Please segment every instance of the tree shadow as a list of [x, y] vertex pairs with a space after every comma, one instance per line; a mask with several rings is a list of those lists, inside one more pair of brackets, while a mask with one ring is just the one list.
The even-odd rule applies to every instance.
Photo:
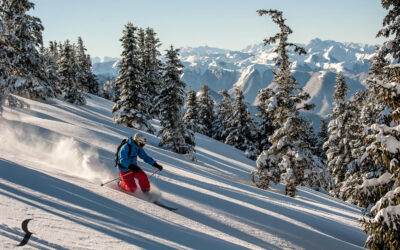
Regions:
[[[342, 217], [346, 220], [355, 218], [333, 211], [311, 205], [297, 199], [286, 197], [282, 200], [282, 195], [255, 189], [246, 191], [254, 192], [254, 195], [244, 192], [251, 187], [235, 183], [234, 187], [243, 188], [243, 192], [239, 190], [212, 184], [189, 178], [171, 173], [167, 177], [204, 190], [214, 192], [219, 196], [224, 195], [226, 199], [202, 192], [187, 188], [181, 185], [165, 181], [160, 177], [156, 185], [165, 192], [177, 194], [186, 199], [206, 205], [226, 214], [227, 217], [234, 218], [238, 221], [244, 222], [248, 225], [258, 228], [260, 232], [264, 231], [301, 246], [307, 246], [315, 249], [321, 247], [321, 242], [329, 243], [325, 249], [351, 249], [357, 246], [362, 246], [366, 236], [360, 228], [352, 228], [342, 222], [331, 219], [323, 215], [327, 213], [338, 215]], [[188, 211], [180, 213], [194, 220], [199, 220], [209, 226], [223, 231], [228, 230], [226, 225], [198, 212]], [[243, 238], [254, 244], [260, 244], [260, 239], [255, 239], [246, 233], [233, 230], [229, 228], [233, 235]], [[268, 211], [284, 216], [287, 219], [284, 219], [268, 214]], [[276, 199], [280, 203], [274, 203], [269, 199]], [[230, 185], [229, 181], [222, 181], [222, 183]], [[321, 212], [320, 216], [312, 211]], [[285, 200], [291, 205], [285, 206]], [[260, 245], [262, 246], [268, 248], [268, 245]], [[308, 211], [301, 209], [306, 207]], [[253, 206], [260, 208], [256, 210]], [[179, 207], [185, 204], [178, 204]]]

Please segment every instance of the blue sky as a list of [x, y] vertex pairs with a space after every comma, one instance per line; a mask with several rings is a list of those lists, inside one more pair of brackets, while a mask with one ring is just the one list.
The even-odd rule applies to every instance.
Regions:
[[387, 11], [381, 7], [380, 0], [227, 0], [100, 0], [30, 0], [37, 5], [31, 14], [41, 19], [45, 29], [43, 35], [46, 46], [51, 40], [62, 41], [68, 39], [74, 42], [80, 35], [91, 56], [105, 56], [118, 57], [122, 51], [120, 40], [124, 26], [130, 21], [136, 26], [144, 28], [149, 27], [153, 28], [157, 34], [162, 44], [162, 54], [171, 44], [175, 47], [190, 46], [207, 46], [236, 50], [240, 50], [251, 44], [261, 43], [263, 39], [275, 34], [277, 30], [276, 25], [266, 16], [261, 17], [257, 15], [256, 10], [261, 9], [277, 9], [283, 11], [288, 25], [294, 30], [290, 41], [298, 43], [307, 43], [312, 39], [317, 37], [324, 40], [334, 40], [342, 42], [352, 42], [374, 44], [382, 43], [382, 39], [375, 39], [376, 32], [381, 28], [382, 21]]

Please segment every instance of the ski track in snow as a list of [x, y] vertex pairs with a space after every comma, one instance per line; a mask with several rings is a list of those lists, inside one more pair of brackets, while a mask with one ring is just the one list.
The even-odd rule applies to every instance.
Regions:
[[[181, 156], [157, 147], [159, 141], [157, 137], [145, 133], [148, 139], [147, 153], [163, 165], [165, 169], [151, 178], [155, 192], [162, 190], [162, 202], [180, 208], [175, 213], [136, 197], [111, 188], [102, 187], [98, 184], [117, 177], [114, 167], [114, 152], [121, 139], [133, 134], [135, 130], [115, 125], [110, 112], [112, 103], [92, 95], [86, 106], [76, 106], [57, 100], [42, 103], [23, 99], [31, 105], [31, 109], [5, 109], [4, 120], [0, 122], [0, 249], [14, 249], [23, 237], [21, 222], [30, 218], [29, 229], [33, 234], [25, 249], [224, 249], [361, 249], [366, 238], [357, 221], [361, 216], [360, 208], [307, 188], [300, 188], [296, 198], [284, 197], [282, 185], [271, 186], [271, 190], [260, 190], [252, 185], [249, 174], [256, 164], [245, 157], [243, 152], [196, 133], [197, 162], [192, 162]], [[150, 175], [155, 169], [139, 161], [142, 168]], [[153, 121], [155, 128], [159, 126], [157, 121]]]

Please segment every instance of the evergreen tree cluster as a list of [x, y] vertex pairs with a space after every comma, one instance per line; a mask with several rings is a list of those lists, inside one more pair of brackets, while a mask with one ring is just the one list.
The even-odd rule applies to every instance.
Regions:
[[121, 39], [123, 50], [121, 56], [122, 58], [118, 66], [120, 70], [116, 83], [116, 88], [118, 88], [120, 92], [118, 99], [113, 108], [114, 120], [117, 124], [121, 124], [130, 127], [154, 133], [154, 128], [147, 122], [152, 118], [148, 112], [149, 105], [148, 98], [147, 99], [148, 94], [145, 83], [143, 84], [144, 75], [142, 63], [140, 56], [140, 52], [138, 48], [137, 29], [132, 23], [128, 23], [125, 28], [124, 35]]
[[85, 104], [85, 99], [81, 92], [98, 94], [98, 84], [94, 74], [92, 73], [90, 56], [86, 54], [82, 39], [79, 37], [77, 45], [72, 45], [67, 41], [63, 44], [58, 45], [54, 42], [50, 42], [49, 48], [44, 48], [43, 43], [42, 33], [44, 29], [39, 18], [33, 17], [27, 13], [34, 8], [34, 4], [27, 0], [5, 0], [0, 2], [0, 106], [0, 113], [1, 115], [3, 103], [5, 105], [22, 107], [28, 106], [14, 95], [37, 100], [44, 100], [47, 98], [60, 97], [72, 103], [81, 104]]
[[85, 97], [85, 93], [88, 93], [96, 95], [101, 95], [101, 93], [97, 79], [92, 70], [92, 65], [90, 55], [87, 54], [82, 38], [78, 36], [77, 44], [73, 44], [68, 40], [61, 42], [51, 41], [48, 48], [42, 48], [42, 54], [47, 58], [45, 65], [46, 70], [51, 77], [52, 81], [56, 83], [56, 89], [62, 99], [74, 104], [83, 105], [86, 103]]
[[235, 89], [235, 99], [231, 101], [231, 97], [226, 88], [218, 93], [222, 96], [222, 101], [216, 104], [211, 95], [211, 91], [205, 81], [197, 95], [192, 89], [188, 91], [187, 95], [186, 110], [184, 117], [184, 121], [193, 132], [197, 132], [216, 139], [233, 146], [245, 152], [246, 156], [254, 160], [259, 152], [257, 140], [258, 136], [256, 123], [248, 110], [247, 103], [244, 102], [244, 96], [242, 91], [238, 88]]
[[190, 159], [194, 160], [194, 149], [195, 145], [194, 134], [195, 129], [194, 124], [184, 122], [182, 110], [184, 104], [186, 84], [180, 79], [183, 72], [183, 66], [179, 58], [179, 50], [172, 47], [166, 51], [166, 62], [163, 64], [159, 58], [161, 54], [158, 50], [161, 44], [153, 29], [149, 28], [145, 29], [135, 27], [132, 23], [128, 23], [125, 27], [121, 40], [123, 49], [121, 55], [121, 59], [118, 65], [119, 69], [118, 78], [114, 81], [110, 80], [107, 88], [112, 89], [116, 101], [112, 111], [115, 123], [148, 132], [154, 135], [155, 131], [149, 120], [159, 118], [161, 127], [159, 134], [161, 137], [160, 146], [170, 149], [174, 152], [187, 155]]
[[4, 0], [0, 2], [0, 100], [0, 115], [2, 112], [2, 105], [17, 106], [22, 107], [26, 105], [12, 94], [34, 99], [44, 99], [55, 96], [54, 89], [43, 67], [45, 59], [39, 52], [39, 48], [42, 43], [42, 35], [43, 27], [39, 19], [26, 13], [34, 8], [34, 4], [27, 0]]
[[382, 6], [389, 10], [383, 21], [383, 27], [376, 36], [390, 38], [378, 48], [372, 60], [368, 82], [368, 89], [358, 91], [351, 97], [347, 99], [347, 86], [343, 76], [339, 74], [336, 80], [334, 97], [334, 107], [328, 127], [329, 134], [323, 146], [326, 153], [328, 170], [334, 179], [334, 184], [331, 194], [346, 201], [354, 203], [364, 208], [366, 216], [360, 220], [365, 232], [369, 234], [365, 247], [373, 249], [400, 249], [400, 243], [400, 136], [400, 40], [400, 2], [392, 0], [382, 0]]
[[[373, 178], [365, 179], [359, 189], [368, 195], [364, 199], [368, 197], [370, 202], [369, 206], [373, 205], [370, 210], [373, 218], [363, 218], [361, 221], [365, 232], [370, 234], [366, 242], [366, 247], [374, 249], [400, 249], [400, 243], [400, 127], [400, 7], [400, 2], [392, 0], [382, 0], [382, 6], [389, 10], [383, 21], [383, 27], [376, 36], [381, 37], [390, 38], [377, 50], [371, 70], [371, 77], [369, 83], [369, 87], [371, 91], [370, 104], [366, 108], [367, 112], [371, 110], [371, 104], [375, 104], [375, 112], [369, 112], [365, 117], [370, 117], [371, 113], [376, 115], [372, 124], [365, 124], [364, 130], [364, 134], [367, 144], [362, 160], [362, 165], [365, 161], [367, 166], [373, 166], [369, 169]], [[389, 116], [390, 120], [383, 118], [382, 111]], [[388, 56], [390, 55], [393, 59], [389, 61]], [[371, 164], [371, 158], [374, 164]]]
[[246, 156], [252, 159], [256, 158], [257, 152], [257, 148], [256, 139], [258, 135], [257, 132], [255, 123], [248, 110], [247, 104], [244, 101], [244, 97], [243, 93], [239, 88], [235, 88], [235, 97], [231, 116], [228, 121], [227, 127], [223, 133], [227, 135], [225, 139], [225, 143], [233, 146], [241, 150], [245, 151]]
[[261, 10], [260, 15], [269, 14], [281, 29], [281, 33], [265, 41], [267, 45], [272, 44], [279, 40], [279, 44], [275, 51], [278, 55], [275, 61], [278, 69], [275, 73], [274, 81], [279, 86], [276, 91], [268, 88], [260, 89], [258, 96], [259, 103], [257, 107], [259, 112], [254, 118], [248, 110], [248, 104], [244, 102], [244, 95], [240, 88], [234, 88], [234, 100], [226, 89], [219, 92], [222, 97], [222, 102], [216, 103], [211, 96], [211, 91], [205, 82], [198, 93], [190, 89], [187, 94], [186, 110], [184, 120], [190, 130], [209, 136], [242, 150], [246, 156], [252, 159], [257, 159], [257, 169], [252, 174], [252, 178], [258, 187], [267, 189], [271, 180], [276, 183], [286, 181], [286, 195], [294, 196], [298, 185], [308, 186], [318, 190], [329, 190], [333, 184], [331, 177], [326, 168], [326, 155], [321, 146], [328, 140], [328, 134], [326, 122], [322, 122], [319, 136], [315, 135], [310, 121], [301, 116], [300, 110], [309, 110], [313, 108], [313, 104], [304, 104], [310, 98], [309, 94], [305, 93], [299, 88], [296, 80], [290, 73], [290, 62], [286, 50], [291, 47], [300, 54], [305, 54], [304, 49], [286, 41], [292, 31], [284, 22], [281, 11], [265, 11]]
[[166, 55], [167, 60], [165, 64], [165, 68], [163, 76], [163, 81], [161, 91], [159, 98], [159, 103], [160, 121], [162, 128], [159, 132], [162, 136], [160, 143], [161, 146], [166, 146], [175, 152], [188, 155], [194, 161], [194, 145], [195, 147], [194, 133], [190, 128], [190, 124], [184, 122], [182, 111], [185, 99], [185, 90], [186, 84], [180, 79], [183, 72], [183, 66], [178, 57], [178, 51], [180, 50], [175, 49], [171, 46]]

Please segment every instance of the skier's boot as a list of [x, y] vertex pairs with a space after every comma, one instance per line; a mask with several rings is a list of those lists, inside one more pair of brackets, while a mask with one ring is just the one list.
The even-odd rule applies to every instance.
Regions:
[[152, 202], [153, 202], [152, 200], [152, 196], [149, 190], [142, 190], [143, 195], [146, 200]]

